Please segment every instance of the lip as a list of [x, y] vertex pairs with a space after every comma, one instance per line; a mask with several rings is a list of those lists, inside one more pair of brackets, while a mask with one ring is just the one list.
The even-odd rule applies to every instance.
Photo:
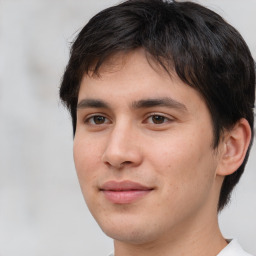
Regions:
[[119, 182], [115, 181], [109, 181], [105, 183], [100, 188], [100, 190], [104, 195], [106, 199], [115, 204], [127, 204], [132, 203], [144, 197], [152, 191], [154, 189], [151, 187], [149, 187], [136, 182], [130, 181], [123, 181]]

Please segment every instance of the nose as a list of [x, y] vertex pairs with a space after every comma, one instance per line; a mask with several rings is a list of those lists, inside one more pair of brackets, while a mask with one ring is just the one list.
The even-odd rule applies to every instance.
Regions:
[[109, 135], [109, 139], [107, 141], [105, 150], [102, 157], [102, 161], [108, 166], [117, 169], [121, 169], [127, 166], [131, 167], [135, 167], [141, 164], [142, 160], [142, 155], [141, 148], [139, 144], [138, 135], [135, 130], [135, 129], [124, 124], [120, 124], [115, 126]]

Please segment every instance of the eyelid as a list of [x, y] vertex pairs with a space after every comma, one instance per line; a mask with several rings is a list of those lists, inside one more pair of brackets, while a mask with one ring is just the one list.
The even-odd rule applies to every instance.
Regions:
[[[167, 122], [161, 123], [164, 124], [168, 122], [174, 121], [175, 119], [174, 117], [166, 114], [157, 112], [155, 112], [147, 114], [145, 118], [144, 119], [144, 123], [151, 117], [156, 116], [160, 116], [165, 118], [166, 120], [167, 118]], [[158, 125], [162, 125], [160, 124], [155, 124]], [[152, 122], [151, 124], [153, 124]]]
[[[94, 114], [90, 114], [86, 115], [86, 116], [83, 120], [83, 121], [85, 124], [94, 125], [96, 126], [103, 125], [111, 122], [110, 118], [106, 115], [102, 113], [92, 113]], [[90, 120], [91, 119], [95, 117], [97, 117], [98, 116], [103, 117], [109, 121], [107, 123], [105, 122], [102, 124], [94, 124], [89, 122]]]
[[[159, 125], [157, 126], [163, 125], [170, 122], [174, 121], [175, 119], [174, 117], [168, 114], [166, 114], [159, 112], [151, 112], [147, 114], [146, 114], [144, 118], [143, 119], [142, 123], [146, 123], [154, 125]], [[109, 116], [105, 114], [98, 112], [97, 113], [87, 114], [83, 119], [83, 123], [90, 125], [97, 126], [108, 124], [112, 122]], [[156, 124], [147, 120], [152, 117], [154, 116], [158, 116], [166, 118], [164, 122], [160, 124]], [[107, 121], [101, 124], [95, 124], [89, 121], [93, 118], [97, 116], [104, 117], [106, 120]]]

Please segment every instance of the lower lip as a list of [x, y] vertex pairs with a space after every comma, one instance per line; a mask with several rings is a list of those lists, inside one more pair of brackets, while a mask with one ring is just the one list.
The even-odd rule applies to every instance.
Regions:
[[134, 202], [150, 193], [153, 190], [139, 190], [121, 191], [110, 191], [104, 190], [106, 191], [102, 191], [107, 199], [113, 203], [118, 204], [128, 204]]

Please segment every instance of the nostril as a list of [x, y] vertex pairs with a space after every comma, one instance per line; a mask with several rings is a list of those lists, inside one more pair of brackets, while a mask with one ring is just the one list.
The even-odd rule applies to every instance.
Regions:
[[125, 166], [133, 164], [132, 163], [132, 161], [126, 161], [122, 162], [119, 166], [119, 169], [123, 168]]
[[104, 165], [111, 166], [111, 164], [107, 161], [103, 162], [106, 164]]
[[123, 161], [125, 162], [121, 163], [121, 167], [123, 165], [127, 165], [132, 164], [132, 161]]
[[111, 162], [106, 161], [105, 164], [110, 167], [111, 166], [112, 166], [118, 169], [122, 169], [124, 167], [128, 165], [131, 165], [132, 163], [132, 161], [125, 161], [119, 164], [109, 163]]

